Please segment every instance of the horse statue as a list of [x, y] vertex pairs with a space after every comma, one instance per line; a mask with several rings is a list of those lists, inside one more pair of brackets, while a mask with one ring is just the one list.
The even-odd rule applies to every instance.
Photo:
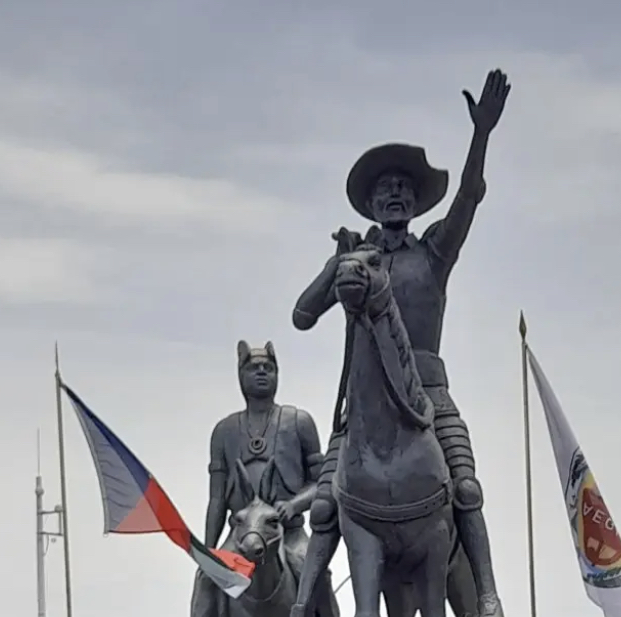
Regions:
[[379, 617], [380, 595], [384, 596], [389, 617], [412, 617], [420, 611], [421, 617], [446, 617], [446, 598], [457, 617], [477, 616], [477, 595], [470, 565], [458, 540], [453, 517], [453, 496], [450, 474], [440, 445], [433, 429], [434, 407], [422, 386], [410, 341], [392, 292], [389, 274], [376, 247], [368, 244], [362, 244], [340, 258], [334, 284], [336, 297], [345, 310], [347, 321], [345, 363], [334, 423], [335, 431], [342, 429], [342, 405], [346, 401], [347, 436], [341, 444], [333, 488], [338, 508], [340, 530], [347, 549], [357, 617]]
[[[269, 461], [262, 475], [258, 491], [254, 490], [247, 469], [239, 458], [236, 462], [237, 481], [246, 503], [244, 508], [231, 517], [232, 539], [234, 550], [256, 565], [250, 586], [238, 599], [231, 599], [218, 590], [218, 614], [228, 617], [289, 617], [291, 608], [295, 601], [298, 587], [298, 574], [302, 569], [301, 558], [291, 551], [287, 551], [283, 539], [283, 530], [278, 513], [274, 505], [275, 495], [273, 484], [276, 467], [273, 458]], [[312, 605], [307, 614], [311, 617], [320, 617]], [[338, 617], [338, 607], [334, 615]]]

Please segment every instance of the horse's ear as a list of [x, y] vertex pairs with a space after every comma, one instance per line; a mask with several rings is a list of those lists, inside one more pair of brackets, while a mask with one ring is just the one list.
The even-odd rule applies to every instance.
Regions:
[[270, 458], [262, 474], [259, 490], [259, 498], [264, 502], [270, 505], [273, 505], [276, 499], [276, 495], [275, 476], [277, 469], [274, 456]]
[[251, 354], [251, 349], [249, 344], [244, 340], [240, 340], [237, 345], [238, 363], [240, 367], [246, 363]]
[[364, 239], [364, 244], [372, 244], [377, 246], [381, 243], [382, 235], [380, 228], [376, 225], [372, 225], [368, 230]]
[[248, 472], [241, 459], [237, 459], [235, 463], [239, 487], [246, 502], [249, 503], [255, 500], [256, 494], [251, 482]]

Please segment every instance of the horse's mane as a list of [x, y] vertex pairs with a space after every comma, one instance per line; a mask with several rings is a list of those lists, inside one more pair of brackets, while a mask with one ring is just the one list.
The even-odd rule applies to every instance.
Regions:
[[361, 251], [368, 251], [373, 250], [377, 251], [378, 249], [377, 245], [367, 241], [363, 241], [362, 243], [357, 245], [352, 252]]

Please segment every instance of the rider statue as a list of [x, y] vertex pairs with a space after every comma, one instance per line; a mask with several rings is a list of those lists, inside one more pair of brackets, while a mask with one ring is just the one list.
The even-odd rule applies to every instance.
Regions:
[[[453, 479], [454, 489], [454, 514], [459, 537], [470, 562], [475, 581], [481, 617], [501, 617], [503, 613], [494, 578], [489, 541], [482, 509], [483, 493], [475, 472], [475, 463], [468, 429], [448, 391], [448, 382], [444, 364], [439, 354], [448, 280], [468, 233], [478, 206], [485, 194], [486, 187], [483, 175], [484, 162], [490, 134], [500, 119], [510, 88], [505, 74], [497, 70], [489, 73], [479, 101], [475, 102], [470, 92], [464, 91], [474, 131], [458, 191], [446, 216], [429, 227], [419, 239], [407, 230], [410, 221], [428, 211], [443, 199], [447, 190], [449, 172], [430, 167], [423, 148], [404, 144], [388, 144], [370, 149], [354, 164], [347, 181], [347, 195], [354, 209], [364, 217], [380, 225], [371, 227], [364, 240], [379, 247], [390, 274], [392, 290], [410, 338], [424, 388], [435, 406], [435, 430]], [[343, 432], [332, 434], [310, 516], [312, 535], [304, 571], [322, 572], [332, 558], [340, 538], [331, 486]], [[314, 326], [319, 316], [336, 302], [333, 283], [340, 255], [350, 251], [361, 242], [361, 235], [342, 228], [333, 238], [338, 242], [336, 255], [329, 259], [323, 270], [299, 298], [293, 314], [295, 328], [306, 330]]]
[[[261, 476], [272, 458], [275, 464], [276, 508], [284, 529], [284, 542], [289, 564], [299, 580], [309, 538], [304, 529], [304, 512], [309, 509], [316, 490], [316, 482], [324, 460], [315, 423], [309, 413], [293, 406], [276, 404], [275, 399], [278, 382], [278, 366], [273, 345], [270, 341], [262, 348], [253, 349], [243, 340], [237, 345], [239, 383], [247, 404], [245, 409], [231, 414], [217, 423], [211, 437], [209, 472], [210, 480], [209, 502], [206, 516], [205, 545], [215, 549], [229, 515], [234, 515], [246, 506], [242, 487], [238, 486], [235, 464], [239, 458], [244, 464], [254, 489], [258, 492]], [[224, 607], [216, 587], [199, 569], [195, 578], [191, 607], [191, 617], [226, 617]], [[332, 594], [324, 595], [329, 575], [327, 571], [322, 578], [321, 592], [317, 597], [324, 599]], [[230, 531], [221, 548], [234, 551]]]

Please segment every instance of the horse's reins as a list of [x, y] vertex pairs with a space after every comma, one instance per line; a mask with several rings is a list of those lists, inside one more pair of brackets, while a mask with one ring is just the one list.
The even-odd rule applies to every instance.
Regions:
[[[343, 418], [343, 409], [347, 394], [347, 387], [350, 374], [353, 355], [356, 323], [359, 323], [368, 333], [381, 366], [386, 388], [392, 401], [400, 412], [404, 415], [404, 419], [420, 430], [428, 429], [432, 424], [434, 412], [433, 404], [427, 399], [424, 403], [424, 410], [421, 414], [411, 406], [403, 397], [399, 391], [387, 366], [385, 357], [382, 351], [375, 325], [367, 313], [363, 312], [353, 312], [345, 309], [347, 322], [343, 366], [340, 379], [333, 419], [333, 431], [337, 433], [345, 430], [347, 420]], [[385, 292], [390, 284], [389, 280], [385, 286], [374, 295], [369, 298], [370, 288], [362, 304], [365, 305]], [[390, 301], [385, 308], [376, 316], [376, 320], [384, 316], [390, 309]]]

